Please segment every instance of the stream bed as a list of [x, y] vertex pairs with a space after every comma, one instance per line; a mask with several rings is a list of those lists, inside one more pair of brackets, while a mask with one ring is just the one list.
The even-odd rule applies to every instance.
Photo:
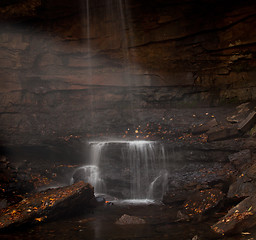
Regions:
[[[116, 240], [143, 239], [152, 240], [169, 239], [178, 240], [193, 239], [196, 235], [200, 237], [199, 239], [218, 239], [213, 236], [210, 230], [210, 226], [217, 220], [214, 218], [199, 223], [197, 222], [192, 223], [190, 222], [175, 222], [177, 213], [177, 209], [172, 207], [160, 204], [139, 204], [119, 203], [117, 202], [112, 205], [108, 205], [100, 206], [85, 213], [79, 216], [63, 219], [59, 219], [55, 221], [44, 223], [27, 228], [23, 228], [10, 232], [0, 234], [0, 239], [12, 240], [17, 239], [43, 239], [52, 240], [50, 239], [73, 240], [83, 239], [94, 240]], [[122, 225], [114, 224], [124, 214], [132, 216], [136, 216], [145, 220], [146, 224]]]

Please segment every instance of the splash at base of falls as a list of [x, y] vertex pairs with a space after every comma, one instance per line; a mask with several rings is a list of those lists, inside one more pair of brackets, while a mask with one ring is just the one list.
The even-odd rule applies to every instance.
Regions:
[[151, 141], [121, 141], [116, 140], [112, 141], [95, 141], [89, 142], [90, 160], [88, 164], [77, 169], [73, 175], [73, 180], [83, 180], [88, 182], [94, 186], [96, 193], [104, 193], [120, 199], [126, 199], [134, 203], [144, 202], [142, 203], [151, 202], [155, 199], [161, 199], [167, 188], [168, 176], [168, 172], [166, 168], [166, 155], [163, 147], [160, 143]]
[[156, 201], [151, 199], [125, 199], [127, 200], [116, 201], [118, 202], [112, 201], [113, 202], [116, 204], [123, 205], [121, 204], [128, 205], [148, 205], [160, 203]]
[[94, 190], [96, 193], [100, 193], [105, 191], [105, 187], [103, 179], [100, 178], [100, 171], [98, 166], [94, 165], [87, 165], [79, 168], [75, 171], [71, 180], [71, 183], [77, 182], [82, 180], [82, 181], [90, 183], [93, 187], [94, 185]]

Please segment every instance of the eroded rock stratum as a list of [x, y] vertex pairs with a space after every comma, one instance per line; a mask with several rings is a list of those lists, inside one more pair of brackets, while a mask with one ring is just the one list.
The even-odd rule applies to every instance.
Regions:
[[[254, 28], [256, 20], [255, 3], [251, 1], [222, 2], [210, 1], [129, 1], [124, 2], [120, 1], [90, 1], [89, 8], [78, 1], [27, 1], [3, 1], [0, 6], [0, 21], [1, 25], [0, 36], [0, 71], [1, 75], [0, 88], [0, 115], [2, 143], [32, 143], [51, 138], [56, 132], [58, 136], [84, 132], [90, 134], [94, 131], [105, 132], [114, 127], [120, 129], [134, 122], [144, 121], [146, 117], [137, 113], [172, 107], [195, 107], [199, 105], [214, 105], [226, 102], [239, 102], [255, 99], [255, 44], [256, 38]], [[22, 136], [22, 141], [13, 135]]]

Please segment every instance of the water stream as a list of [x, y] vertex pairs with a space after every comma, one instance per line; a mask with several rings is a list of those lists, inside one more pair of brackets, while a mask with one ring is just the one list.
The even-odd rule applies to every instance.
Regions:
[[[78, 172], [80, 172], [80, 178], [92, 184], [95, 188], [95, 193], [103, 193], [126, 199], [140, 200], [147, 199], [161, 199], [167, 187], [168, 176], [169, 174], [166, 168], [166, 155], [163, 147], [160, 143], [151, 141], [95, 141], [89, 143], [90, 155], [90, 160], [87, 164], [77, 169], [73, 176], [76, 178]], [[119, 196], [114, 194], [119, 192]]]

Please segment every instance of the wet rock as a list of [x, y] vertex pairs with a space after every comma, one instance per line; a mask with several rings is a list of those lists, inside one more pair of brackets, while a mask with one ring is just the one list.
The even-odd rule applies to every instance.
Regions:
[[212, 128], [217, 126], [218, 124], [218, 123], [215, 118], [213, 119], [205, 124], [204, 124], [197, 126], [193, 127], [192, 130], [192, 134], [200, 134], [208, 131]]
[[251, 196], [255, 194], [256, 190], [256, 185], [251, 179], [247, 177], [242, 174], [238, 179], [237, 181], [230, 185], [227, 196], [229, 198], [242, 198]]
[[213, 165], [215, 166], [207, 167], [198, 165], [192, 166], [188, 166], [188, 165], [181, 170], [171, 174], [169, 180], [168, 191], [164, 195], [162, 200], [164, 204], [172, 205], [173, 204], [183, 204], [189, 197], [194, 195], [195, 191], [205, 190], [210, 189], [218, 189], [223, 192], [227, 192], [228, 188], [229, 188], [230, 182], [233, 178], [234, 173], [236, 171], [231, 163], [222, 164], [218, 163]]
[[236, 234], [248, 229], [256, 225], [256, 195], [255, 195], [245, 199], [229, 211], [227, 215], [226, 215], [215, 224], [211, 227], [215, 232], [223, 235], [226, 234]]
[[248, 168], [247, 169], [245, 172], [245, 173], [248, 177], [249, 178], [253, 180], [256, 180], [256, 163], [253, 164]]
[[101, 205], [105, 204], [106, 200], [104, 197], [98, 196], [99, 197], [95, 197], [95, 198], [97, 205]]
[[0, 199], [0, 209], [6, 208], [8, 205], [8, 201], [5, 199]]
[[146, 223], [145, 220], [135, 216], [132, 216], [125, 214], [121, 216], [115, 223], [115, 224], [122, 225], [129, 225], [140, 224], [144, 224]]
[[193, 195], [189, 196], [189, 198], [183, 205], [183, 214], [184, 214], [190, 217], [190, 218], [199, 217], [204, 214], [211, 209], [212, 209], [217, 206], [224, 197], [224, 193], [221, 190], [217, 189], [206, 189], [195, 192]]
[[170, 191], [166, 193], [163, 197], [162, 201], [165, 205], [166, 204], [170, 205], [175, 203], [184, 202], [187, 198], [188, 194], [189, 194], [193, 193], [191, 191], [183, 190], [174, 189], [174, 190], [170, 192]]
[[237, 106], [236, 108], [238, 112], [238, 114], [240, 114], [248, 112], [250, 110], [248, 104], [249, 106], [250, 102], [245, 102], [247, 103], [243, 103]]
[[186, 214], [179, 210], [177, 213], [177, 222], [179, 222], [190, 221], [190, 217]]
[[238, 117], [234, 115], [230, 117], [227, 117], [226, 119], [227, 121], [233, 124], [240, 122], [235, 118]]
[[192, 239], [193, 240], [199, 240], [201, 239], [197, 236], [199, 235], [195, 235]]
[[226, 117], [226, 120], [231, 123], [233, 124], [237, 123], [241, 123], [246, 117], [247, 112], [250, 110], [249, 105], [250, 103], [249, 102], [241, 104], [236, 107], [236, 113], [231, 116]]
[[246, 164], [251, 162], [252, 160], [252, 158], [251, 151], [248, 149], [244, 150], [243, 150], [239, 152], [232, 154], [228, 156], [229, 161], [239, 170], [239, 169], [243, 169], [243, 166]]
[[81, 168], [79, 169], [77, 169], [73, 175], [74, 184], [75, 183], [76, 183], [80, 181], [85, 181], [86, 176], [85, 169]]
[[254, 111], [250, 113], [238, 126], [238, 130], [242, 132], [243, 133], [247, 132], [249, 130], [255, 125], [256, 121], [256, 112]]
[[208, 138], [208, 142], [216, 141], [221, 140], [232, 138], [240, 135], [238, 129], [229, 127], [219, 127], [221, 128], [217, 128], [211, 129], [211, 130], [207, 132]]
[[18, 203], [2, 210], [0, 214], [0, 229], [19, 226], [25, 224], [29, 224], [36, 223], [56, 218], [61, 216], [65, 216], [79, 210], [79, 208], [81, 212], [81, 207], [90, 206], [90, 202], [94, 200], [94, 194], [93, 189], [90, 185], [85, 183], [81, 181], [77, 183], [70, 186], [54, 189], [50, 189], [46, 191], [34, 194], [30, 197], [24, 199]]

